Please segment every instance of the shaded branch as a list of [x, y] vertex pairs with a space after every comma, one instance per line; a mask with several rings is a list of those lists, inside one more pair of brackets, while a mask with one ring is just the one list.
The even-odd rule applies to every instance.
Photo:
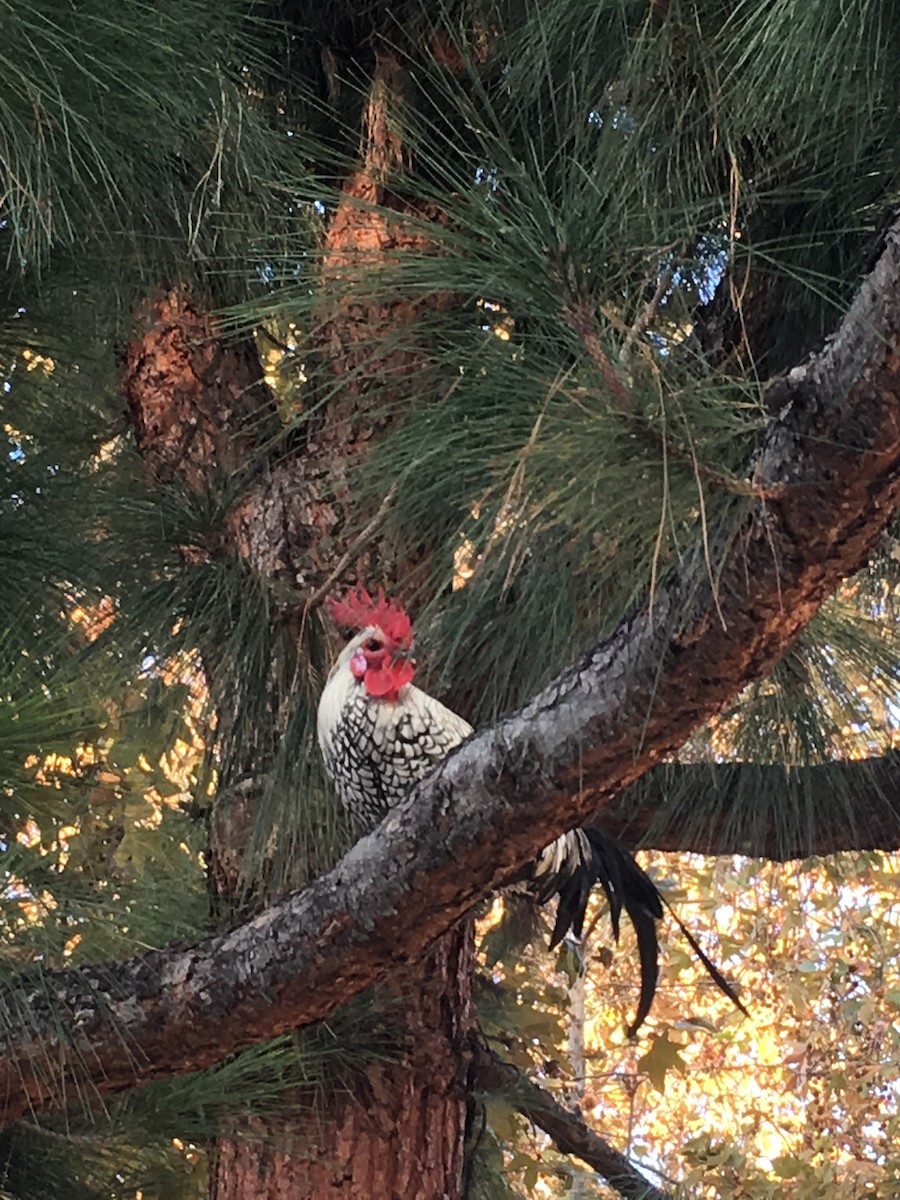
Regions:
[[674, 752], [698, 725], [716, 713], [742, 686], [768, 671], [841, 580], [862, 565], [900, 502], [900, 220], [829, 345], [772, 389], [772, 420], [754, 477], [770, 498], [762, 508], [747, 498], [730, 526], [699, 541], [645, 604], [518, 712], [470, 739], [347, 854], [333, 871], [235, 930], [187, 950], [173, 948], [117, 963], [46, 974], [15, 982], [0, 994], [0, 1118], [64, 1103], [67, 1097], [116, 1091], [153, 1078], [207, 1066], [239, 1049], [323, 1017], [371, 983], [421, 954], [460, 917], [562, 832], [601, 815], [615, 795]]
[[602, 813], [602, 826], [629, 846], [720, 855], [740, 854], [779, 862], [852, 850], [900, 850], [900, 754], [899, 750], [874, 758], [799, 767], [745, 763], [667, 764], [654, 769], [626, 789]]
[[561, 1153], [578, 1157], [595, 1171], [626, 1200], [673, 1200], [672, 1194], [657, 1188], [637, 1171], [625, 1156], [587, 1125], [580, 1111], [567, 1109], [548, 1092], [529, 1079], [514, 1065], [505, 1061], [480, 1043], [474, 1042], [470, 1081], [475, 1090], [499, 1093], [523, 1116], [547, 1134]]
[[603, 348], [597, 330], [593, 304], [585, 297], [581, 297], [575, 302], [562, 308], [562, 316], [567, 325], [580, 339], [587, 353], [600, 372], [606, 387], [623, 412], [630, 415], [634, 406], [631, 393]]

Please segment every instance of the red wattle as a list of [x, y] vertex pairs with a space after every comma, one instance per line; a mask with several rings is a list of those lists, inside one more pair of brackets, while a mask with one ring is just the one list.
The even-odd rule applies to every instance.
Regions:
[[370, 695], [377, 698], [396, 700], [402, 687], [412, 680], [415, 668], [409, 661], [403, 661], [395, 665], [387, 665], [378, 669], [371, 668], [365, 672], [365, 686]]
[[365, 686], [370, 695], [380, 698], [389, 697], [392, 692], [396, 695], [396, 689], [392, 673], [389, 668], [381, 668], [377, 669], [369, 669], [365, 675]]

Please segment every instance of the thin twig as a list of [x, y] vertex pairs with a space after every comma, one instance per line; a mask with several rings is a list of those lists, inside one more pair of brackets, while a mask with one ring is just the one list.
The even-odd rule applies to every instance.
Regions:
[[549, 387], [546, 397], [536, 418], [526, 442], [520, 453], [518, 461], [509, 481], [495, 519], [493, 528], [484, 551], [483, 558], [487, 557], [500, 536], [506, 523], [521, 500], [527, 460], [537, 444], [544, 419], [549, 405], [555, 396], [561, 389], [569, 373], [556, 377]]
[[669, 477], [667, 423], [664, 392], [658, 373], [657, 378], [662, 424], [660, 437], [662, 453], [663, 490], [659, 525], [655, 541], [652, 559], [648, 606], [648, 613], [651, 629], [653, 626], [653, 612], [657, 586], [659, 561], [662, 549], [665, 524], [668, 509], [669, 491]]
[[564, 1107], [547, 1091], [529, 1079], [515, 1066], [501, 1058], [480, 1042], [474, 1042], [470, 1079], [476, 1088], [489, 1092], [499, 1092], [527, 1119], [546, 1133], [562, 1153], [579, 1157], [601, 1176], [626, 1200], [673, 1200], [672, 1193], [660, 1190], [640, 1173], [623, 1154], [588, 1126], [580, 1111]]
[[590, 357], [599, 370], [610, 393], [617, 401], [621, 410], [628, 415], [633, 412], [633, 401], [631, 393], [602, 347], [596, 328], [593, 308], [588, 300], [582, 296], [574, 306], [564, 305], [562, 309], [562, 315], [567, 324], [580, 339]]
[[[654, 294], [628, 332], [620, 353], [620, 359], [626, 367], [630, 360], [632, 347], [639, 337], [643, 334], [650, 323], [656, 316], [660, 304], [670, 287], [676, 268], [676, 260], [674, 254], [667, 267], [660, 273]], [[683, 244], [676, 249], [683, 251]]]
[[710, 549], [708, 524], [704, 494], [701, 478], [699, 462], [697, 458], [689, 428], [686, 428], [695, 475], [700, 513], [702, 541], [705, 559], [714, 602], [723, 630], [727, 630], [727, 624], [720, 601], [718, 584], [713, 567]]
[[296, 348], [291, 350], [291, 347], [273, 334], [266, 326], [260, 323], [257, 327], [258, 331], [277, 349], [281, 351], [286, 356], [290, 356], [296, 353]]
[[339, 577], [361, 549], [369, 540], [393, 503], [399, 489], [399, 481], [395, 481], [384, 497], [374, 517], [353, 541], [325, 581], [305, 602], [301, 630], [305, 624], [308, 613], [326, 597]]

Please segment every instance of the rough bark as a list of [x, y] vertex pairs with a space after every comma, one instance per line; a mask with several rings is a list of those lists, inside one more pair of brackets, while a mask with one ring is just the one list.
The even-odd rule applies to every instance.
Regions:
[[[126, 347], [122, 365], [123, 389], [135, 441], [152, 487], [176, 486], [196, 495], [209, 495], [215, 504], [226, 502], [234, 475], [257, 476], [256, 490], [266, 475], [260, 469], [259, 448], [279, 427], [274, 398], [266, 385], [256, 349], [251, 342], [225, 343], [213, 320], [185, 289], [173, 289], [145, 305], [137, 335]], [[210, 825], [209, 879], [211, 895], [215, 899], [240, 890], [243, 850], [249, 840], [254, 808], [253, 790], [240, 785], [245, 772], [263, 769], [258, 764], [229, 762], [226, 753], [227, 771], [219, 790]], [[240, 554], [239, 523], [233, 511], [205, 543], [178, 547], [188, 568], [222, 553]], [[217, 646], [202, 647], [207, 686], [220, 705], [215, 668]], [[229, 711], [220, 712], [219, 745], [228, 746], [233, 725]]]
[[382, 289], [372, 294], [372, 271], [406, 253], [424, 253], [433, 242], [427, 230], [444, 219], [435, 206], [399, 198], [386, 184], [392, 172], [402, 173], [403, 150], [392, 122], [402, 101], [405, 73], [392, 52], [380, 47], [375, 54], [369, 101], [365, 108], [359, 167], [343, 184], [340, 199], [326, 229], [315, 306], [303, 357], [310, 380], [305, 398], [307, 415], [299, 432], [303, 442], [290, 453], [281, 453], [245, 490], [228, 517], [235, 549], [257, 575], [289, 584], [289, 592], [280, 605], [286, 618], [300, 620], [346, 572], [350, 578], [405, 578], [411, 566], [402, 547], [388, 545], [379, 528], [390, 505], [390, 494], [370, 523], [354, 520], [353, 487], [360, 466], [376, 442], [402, 417], [410, 385], [416, 382], [424, 364], [409, 328], [420, 313], [445, 305], [448, 297], [432, 294], [385, 299]]
[[[187, 951], [175, 949], [122, 963], [43, 976], [29, 994], [23, 985], [5, 992], [0, 1087], [3, 1117], [61, 1102], [62, 1086], [78, 1076], [101, 1092], [130, 1087], [142, 1080], [208, 1065], [239, 1048], [327, 1015], [337, 1004], [422, 954], [470, 908], [562, 831], [597, 815], [615, 794], [673, 751], [744, 684], [767, 670], [839, 582], [863, 563], [900, 499], [900, 221], [828, 348], [782, 382], [783, 404], [768, 433], [755, 478], [767, 497], [764, 509], [751, 508], [723, 546], [701, 542], [651, 599], [521, 710], [468, 741], [326, 876], [232, 932]], [[706, 564], [710, 552], [719, 568], [712, 586]]]
[[277, 428], [277, 416], [271, 394], [264, 383], [255, 348], [248, 342], [226, 345], [218, 335], [213, 321], [184, 291], [174, 289], [148, 303], [140, 318], [143, 329], [126, 347], [123, 364], [123, 385], [136, 442], [151, 481], [162, 484], [178, 481], [196, 493], [211, 489], [240, 469], [246, 469], [256, 447]]
[[436, 1197], [459, 1200], [463, 1166], [467, 1104], [465, 1069], [467, 1064], [466, 1039], [471, 1023], [471, 992], [473, 941], [471, 922], [462, 921], [421, 964], [391, 980], [388, 990], [400, 1004], [405, 1042], [401, 1061], [377, 1063], [360, 1076], [354, 1096], [337, 1095], [329, 1107], [314, 1113], [304, 1122], [247, 1117], [240, 1123], [239, 1137], [219, 1140], [211, 1171], [211, 1200], [339, 1200], [432, 1200]]
[[628, 1159], [588, 1126], [579, 1110], [564, 1107], [548, 1092], [528, 1078], [517, 1068], [481, 1045], [474, 1047], [471, 1079], [474, 1087], [487, 1092], [501, 1093], [522, 1115], [547, 1134], [562, 1153], [576, 1156], [589, 1165], [627, 1200], [673, 1200], [672, 1194], [658, 1189], [635, 1169]]

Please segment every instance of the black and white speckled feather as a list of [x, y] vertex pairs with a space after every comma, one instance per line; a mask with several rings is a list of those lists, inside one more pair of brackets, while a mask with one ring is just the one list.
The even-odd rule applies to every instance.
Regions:
[[348, 663], [359, 646], [378, 631], [370, 627], [347, 644], [330, 673], [318, 708], [318, 737], [327, 771], [345, 808], [364, 830], [371, 829], [406, 794], [412, 785], [423, 778], [473, 731], [468, 723], [411, 683], [402, 688], [396, 701], [369, 696], [362, 679], [354, 677]]

